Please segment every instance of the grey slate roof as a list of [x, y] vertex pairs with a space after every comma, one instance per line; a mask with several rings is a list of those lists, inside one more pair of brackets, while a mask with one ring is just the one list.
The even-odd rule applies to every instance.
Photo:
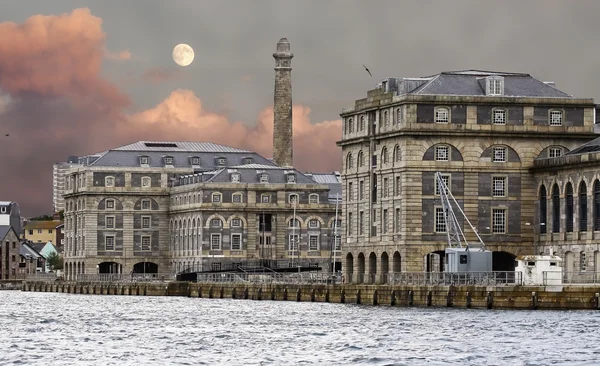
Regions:
[[25, 257], [30, 256], [35, 258], [39, 258], [43, 256], [37, 251], [30, 246], [30, 243], [23, 243], [20, 247], [20, 255]]
[[393, 88], [400, 94], [433, 95], [486, 96], [485, 79], [488, 76], [502, 76], [504, 79], [504, 96], [513, 97], [533, 97], [556, 98], [572, 98], [574, 97], [559, 90], [554, 87], [534, 78], [530, 74], [500, 72], [476, 70], [466, 70], [462, 71], [449, 71], [434, 75], [420, 78], [403, 78], [391, 79], [395, 82]]
[[27, 242], [28, 247], [29, 246], [38, 253], [40, 253], [47, 243], [43, 242]]
[[217, 166], [215, 158], [222, 157], [227, 160], [226, 166], [235, 166], [244, 164], [244, 158], [252, 158], [254, 164], [258, 164], [270, 166], [274, 166], [274, 163], [268, 159], [254, 152], [206, 142], [158, 142], [140, 141], [135, 143], [115, 148], [108, 151], [90, 165], [95, 166], [134, 167], [140, 167], [139, 156], [147, 156], [149, 159], [149, 167], [164, 167], [163, 157], [168, 156], [173, 157], [173, 167], [178, 168], [192, 168], [190, 157], [200, 157], [200, 166], [199, 170], [212, 170]]
[[0, 240], [4, 239], [4, 238], [10, 230], [11, 228], [11, 226], [7, 225], [0, 225]]
[[241, 167], [223, 169], [206, 182], [231, 183], [230, 173], [240, 173], [240, 183], [259, 183], [259, 174], [266, 173], [269, 175], [269, 183], [287, 183], [287, 174], [292, 173], [296, 174], [296, 184], [314, 184], [315, 181], [295, 169], [276, 167], [261, 166], [260, 168], [254, 168], [241, 166]]
[[597, 138], [572, 150], [566, 153], [565, 155], [574, 155], [588, 153], [595, 152], [599, 152], [600, 150], [600, 137]]

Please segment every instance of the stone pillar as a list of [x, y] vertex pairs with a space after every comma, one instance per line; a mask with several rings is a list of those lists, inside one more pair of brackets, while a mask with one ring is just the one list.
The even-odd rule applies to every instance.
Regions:
[[290, 52], [290, 43], [286, 38], [282, 38], [277, 44], [277, 52], [273, 54], [276, 62], [275, 71], [274, 104], [274, 121], [273, 144], [273, 158], [275, 163], [280, 166], [292, 167], [293, 163], [293, 146], [292, 123], [292, 95], [291, 72], [291, 60], [294, 54]]

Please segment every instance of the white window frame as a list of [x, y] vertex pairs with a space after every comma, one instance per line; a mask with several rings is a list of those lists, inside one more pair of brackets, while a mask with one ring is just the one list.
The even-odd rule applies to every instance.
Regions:
[[238, 183], [242, 180], [240, 178], [240, 174], [236, 173], [232, 173], [231, 176], [231, 182], [234, 183]]
[[562, 110], [550, 110], [549, 113], [549, 125], [552, 126], [562, 126], [563, 124], [564, 114]]
[[389, 126], [389, 111], [385, 110], [384, 113], [384, 126], [387, 127]]
[[140, 156], [140, 165], [149, 165], [149, 157], [147, 156]]
[[[106, 236], [105, 237], [105, 251], [115, 251], [116, 249], [116, 239], [114, 235], [108, 235]], [[108, 247], [110, 247], [109, 243], [110, 239], [112, 240], [112, 249]]]
[[382, 198], [387, 198], [389, 195], [389, 178], [385, 177], [383, 179], [382, 196]]
[[309, 197], [309, 204], [318, 204], [319, 202], [319, 195], [317, 194], [310, 194]]
[[[147, 235], [141, 236], [140, 243], [141, 251], [151, 251], [151, 236]], [[147, 247], [144, 242], [146, 238], [147, 242]]]
[[294, 193], [293, 194], [289, 194], [288, 199], [289, 204], [294, 204], [294, 202], [297, 206], [299, 203], [299, 195]]
[[435, 123], [443, 124], [447, 124], [450, 123], [450, 109], [447, 107], [436, 107], [434, 110], [434, 117]]
[[348, 129], [348, 133], [353, 133], [354, 131], [354, 129], [353, 118], [349, 118], [347, 122]]
[[232, 196], [232, 202], [235, 203], [242, 203], [242, 194], [240, 193], [234, 193]]
[[241, 227], [242, 225], [242, 220], [239, 218], [233, 218], [231, 221], [231, 227]]
[[200, 158], [198, 157], [192, 157], [191, 160], [191, 164], [194, 165], [200, 165]]
[[113, 176], [106, 176], [105, 179], [105, 187], [115, 187], [115, 177]]
[[300, 238], [299, 239], [299, 234], [289, 234], [288, 237], [288, 250], [294, 252], [298, 250], [299, 246], [299, 242]]
[[507, 181], [507, 177], [505, 176], [492, 176], [492, 196], [495, 197], [506, 197]]
[[[115, 220], [115, 216], [110, 215], [106, 215], [108, 216], [105, 216], [105, 229], [115, 229], [116, 225]], [[109, 225], [109, 219], [113, 220], [112, 221], [112, 225]]]
[[501, 108], [497, 108], [492, 110], [492, 124], [497, 125], [506, 125], [507, 121], [507, 116], [508, 114], [506, 109]]
[[152, 186], [151, 179], [150, 177], [145, 176], [141, 178], [141, 186], [144, 188], [148, 188]]
[[211, 197], [213, 203], [221, 203], [222, 201], [222, 194], [220, 193], [213, 193]]
[[319, 251], [320, 244], [319, 235], [309, 235], [309, 251]]
[[[152, 227], [152, 217], [147, 215], [145, 215], [141, 217], [141, 228], [144, 229], [151, 229]], [[146, 223], [147, 221], [147, 225]]]
[[353, 184], [354, 183], [350, 182], [348, 184], [348, 190], [347, 194], [348, 198], [348, 201], [353, 201], [354, 199], [354, 195]]
[[218, 218], [212, 218], [211, 221], [210, 226], [213, 227], [222, 227], [222, 220]]
[[394, 228], [396, 233], [400, 232], [401, 224], [401, 210], [400, 208], [396, 208], [395, 211], [394, 224]]
[[503, 146], [496, 146], [492, 148], [492, 162], [498, 162], [505, 163], [507, 159], [507, 147]]
[[168, 156], [164, 158], [164, 164], [167, 165], [173, 165], [174, 161], [173, 157]]
[[[451, 192], [451, 182], [452, 184], [451, 174], [447, 173], [441, 173], [440, 175], [447, 186], [449, 191]], [[434, 195], [439, 197], [440, 193], [438, 183], [437, 173], [435, 176], [434, 174]]]
[[563, 149], [560, 147], [550, 147], [548, 150], [548, 157], [551, 158], [559, 157], [563, 155]]
[[491, 217], [492, 226], [491, 230], [492, 234], [506, 234], [507, 214], [507, 208], [494, 207], [492, 208]]
[[388, 152], [387, 147], [383, 147], [381, 151], [381, 158], [382, 164], [387, 164], [388, 162]]
[[266, 173], [261, 173], [260, 176], [260, 183], [268, 183], [269, 181], [269, 175]]
[[213, 233], [210, 236], [210, 250], [214, 251], [218, 251], [221, 250], [222, 243], [221, 238], [221, 234], [217, 234]]
[[286, 180], [288, 184], [291, 184], [296, 183], [296, 175], [294, 174], [288, 174], [286, 178], [287, 178]]
[[[301, 227], [300, 220], [296, 218], [297, 219], [291, 218], [288, 222], [288, 228], [299, 228]], [[292, 225], [294, 224], [297, 224], [297, 226]]]
[[261, 203], [270, 203], [270, 198], [271, 198], [270, 194], [261, 194]]
[[314, 229], [318, 228], [320, 227], [319, 222], [319, 220], [315, 219], [310, 219], [309, 222], [309, 228]]
[[[151, 210], [152, 205], [151, 204], [151, 200], [149, 199], [142, 199], [141, 202], [141, 209], [144, 210]], [[146, 205], [147, 203], [147, 207], [145, 207]]]
[[[232, 234], [231, 235], [230, 242], [231, 250], [242, 250], [242, 234], [236, 233]], [[238, 243], [236, 245], [234, 242], [234, 238], [236, 238], [238, 239]], [[235, 248], [234, 246], [235, 244]]]
[[[434, 149], [434, 157], [435, 161], [441, 161], [445, 162], [450, 161], [450, 147], [447, 145], [436, 145]], [[440, 153], [445, 150], [445, 154]]]
[[434, 212], [434, 231], [437, 233], [446, 233], [447, 229], [445, 220], [444, 215], [443, 207], [435, 207]]
[[106, 206], [105, 204], [106, 209], [115, 209], [115, 200], [113, 199], [107, 199], [106, 202]]

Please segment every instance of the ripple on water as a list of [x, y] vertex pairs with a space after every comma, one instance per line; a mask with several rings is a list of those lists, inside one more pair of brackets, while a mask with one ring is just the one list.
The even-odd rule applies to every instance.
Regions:
[[[95, 296], [3, 291], [3, 315], [0, 320], [0, 364], [55, 364], [59, 359], [61, 365], [216, 365], [304, 365], [415, 365], [596, 364], [600, 350], [597, 333], [600, 314], [595, 312], [514, 311], [373, 307], [335, 304], [152, 297]], [[60, 310], [50, 314], [46, 311], [36, 319], [39, 309], [56, 309], [60, 303]]]

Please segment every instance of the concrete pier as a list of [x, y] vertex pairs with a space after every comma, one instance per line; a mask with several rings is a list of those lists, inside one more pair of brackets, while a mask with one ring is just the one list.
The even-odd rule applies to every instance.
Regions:
[[351, 284], [339, 285], [281, 284], [208, 283], [168, 282], [132, 283], [87, 283], [65, 282], [38, 282], [26, 281], [22, 283], [22, 291], [69, 293], [76, 294], [134, 296], [177, 296], [198, 298], [285, 301], [308, 302], [318, 302], [405, 307], [416, 306], [501, 309], [600, 309], [600, 286], [562, 286], [558, 287], [516, 286], [416, 286], [364, 285]]

